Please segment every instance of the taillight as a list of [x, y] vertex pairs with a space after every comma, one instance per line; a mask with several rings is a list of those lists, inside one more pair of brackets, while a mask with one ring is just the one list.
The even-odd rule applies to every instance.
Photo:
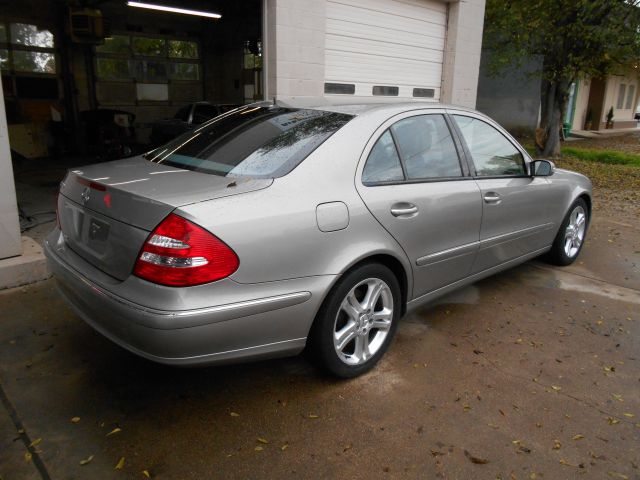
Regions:
[[175, 214], [170, 214], [151, 233], [143, 246], [134, 268], [134, 275], [154, 283], [170, 286], [191, 286], [215, 281], [229, 276], [238, 268], [239, 262], [238, 258], [234, 251], [218, 238], [201, 227]]

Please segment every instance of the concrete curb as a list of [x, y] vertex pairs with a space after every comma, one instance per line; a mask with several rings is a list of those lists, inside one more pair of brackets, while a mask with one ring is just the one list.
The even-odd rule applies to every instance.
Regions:
[[15, 257], [0, 260], [0, 290], [16, 287], [33, 283], [49, 278], [51, 274], [48, 269], [42, 247], [30, 237], [22, 236], [22, 255]]

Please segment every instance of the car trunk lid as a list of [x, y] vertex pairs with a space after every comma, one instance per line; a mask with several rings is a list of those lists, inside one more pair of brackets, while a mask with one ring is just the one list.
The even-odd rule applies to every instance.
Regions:
[[72, 250], [96, 267], [119, 280], [124, 280], [131, 272], [141, 248], [149, 233], [171, 212], [180, 206], [253, 191], [268, 187], [273, 179], [229, 178], [176, 168], [150, 162], [140, 157], [93, 165], [70, 171], [61, 185], [58, 206], [59, 223], [67, 244]]

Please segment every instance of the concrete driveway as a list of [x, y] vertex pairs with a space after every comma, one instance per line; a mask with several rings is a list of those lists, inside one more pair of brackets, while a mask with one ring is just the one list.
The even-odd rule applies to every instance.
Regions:
[[624, 210], [598, 210], [580, 261], [564, 270], [536, 261], [478, 283], [404, 319], [386, 357], [372, 373], [352, 381], [337, 381], [321, 374], [300, 357], [222, 368], [176, 369], [149, 363], [113, 345], [79, 320], [63, 303], [52, 280], [0, 294], [0, 376], [3, 407], [0, 411], [0, 477], [4, 479], [61, 479], [364, 478], [476, 478], [481, 479], [640, 478], [640, 219]]

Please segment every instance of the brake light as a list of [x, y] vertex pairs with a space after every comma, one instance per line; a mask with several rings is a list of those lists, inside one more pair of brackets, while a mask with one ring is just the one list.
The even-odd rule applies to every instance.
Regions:
[[154, 283], [170, 286], [192, 286], [215, 281], [227, 277], [237, 270], [239, 263], [239, 259], [233, 250], [218, 238], [203, 228], [175, 214], [170, 214], [151, 233], [143, 246], [134, 268], [134, 275]]

